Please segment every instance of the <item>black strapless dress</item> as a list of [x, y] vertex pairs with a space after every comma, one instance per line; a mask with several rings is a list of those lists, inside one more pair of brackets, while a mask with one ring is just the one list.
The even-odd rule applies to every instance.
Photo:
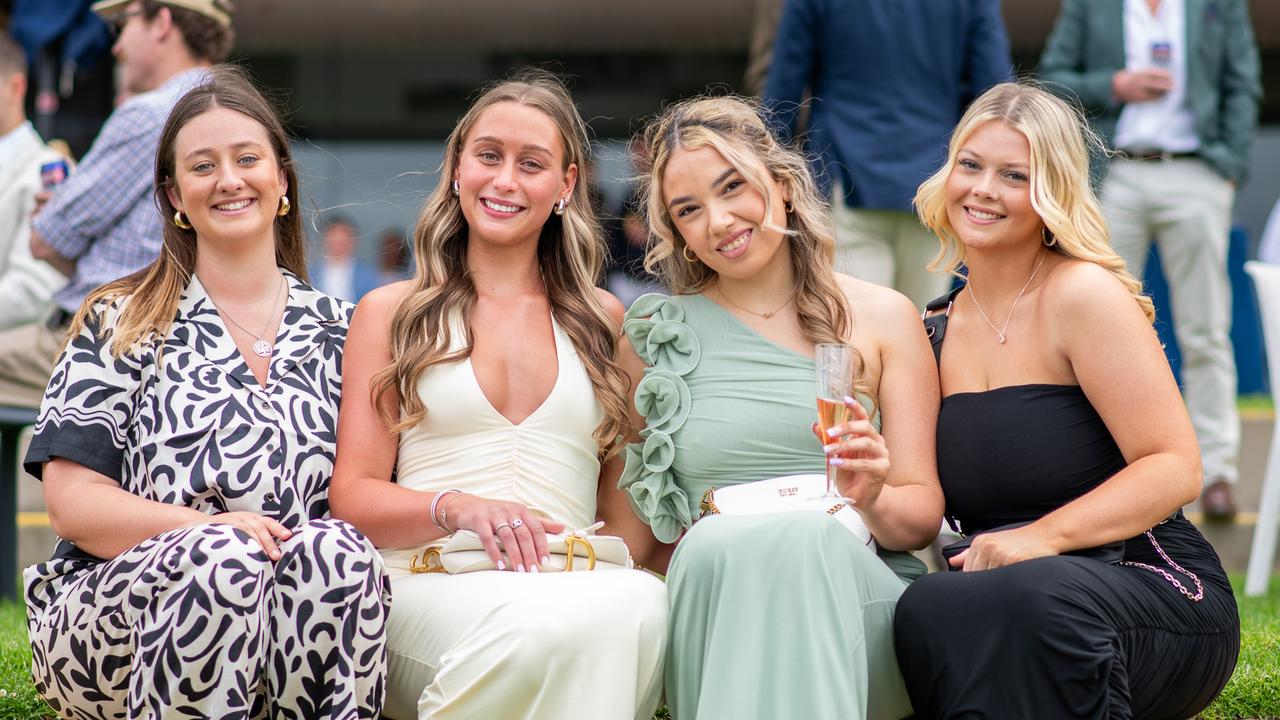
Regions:
[[[1188, 718], [1207, 706], [1231, 677], [1239, 650], [1239, 621], [1234, 597], [1215, 551], [1182, 513], [1152, 530], [1168, 557], [1201, 579], [1204, 599], [1194, 603], [1163, 576], [1146, 569], [1069, 556], [1041, 558], [987, 571], [934, 573], [911, 584], [898, 603], [895, 621], [896, 651], [914, 708], [919, 718]], [[1079, 386], [1022, 385], [945, 397], [940, 411], [937, 441], [939, 472], [949, 512], [967, 533], [1035, 519], [1089, 491], [1125, 467], [1124, 456]], [[1194, 594], [1195, 582], [1168, 566], [1144, 534], [1126, 541], [1125, 559], [1161, 567]]]

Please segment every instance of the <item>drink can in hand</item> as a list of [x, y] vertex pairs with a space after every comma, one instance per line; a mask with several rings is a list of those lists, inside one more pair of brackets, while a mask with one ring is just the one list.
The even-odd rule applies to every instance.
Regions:
[[40, 168], [40, 175], [43, 186], [46, 191], [52, 190], [66, 180], [69, 174], [69, 166], [65, 159], [58, 159], [58, 160], [42, 164]]
[[1172, 64], [1172, 52], [1171, 43], [1164, 41], [1155, 41], [1151, 43], [1151, 62], [1153, 67], [1164, 69], [1170, 68]]

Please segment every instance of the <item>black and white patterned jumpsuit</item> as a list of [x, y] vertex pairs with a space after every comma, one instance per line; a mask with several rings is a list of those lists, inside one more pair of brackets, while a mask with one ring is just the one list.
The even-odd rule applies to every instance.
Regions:
[[36, 688], [60, 715], [75, 718], [377, 718], [385, 689], [385, 620], [391, 593], [382, 561], [369, 542], [348, 524], [328, 518], [327, 491], [333, 468], [343, 347], [352, 308], [287, 275], [291, 287], [265, 389], [259, 386], [197, 279], [192, 279], [182, 297], [176, 319], [162, 345], [142, 346], [115, 360], [110, 353], [112, 315], [73, 338], [59, 360], [46, 392], [25, 467], [39, 477], [43, 462], [62, 457], [103, 474], [138, 496], [208, 512], [249, 511], [272, 517], [295, 532], [280, 544], [283, 557], [273, 563], [250, 534], [229, 525], [207, 524], [163, 532], [104, 562], [61, 540], [52, 560], [25, 569], [24, 582]]

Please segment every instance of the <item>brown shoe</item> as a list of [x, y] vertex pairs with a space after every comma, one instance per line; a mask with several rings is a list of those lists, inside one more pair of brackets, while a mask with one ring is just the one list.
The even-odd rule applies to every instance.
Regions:
[[1234, 519], [1237, 513], [1238, 509], [1234, 496], [1232, 485], [1225, 480], [1217, 479], [1207, 484], [1201, 496], [1201, 504], [1205, 519], [1211, 521], [1230, 521]]

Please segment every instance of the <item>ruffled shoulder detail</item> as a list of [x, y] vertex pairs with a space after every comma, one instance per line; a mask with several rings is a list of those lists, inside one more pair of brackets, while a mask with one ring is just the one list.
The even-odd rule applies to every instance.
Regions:
[[663, 542], [674, 542], [693, 521], [687, 494], [677, 484], [671, 467], [675, 456], [674, 433], [682, 427], [689, 415], [690, 395], [685, 376], [696, 367], [700, 359], [700, 344], [693, 330], [684, 322], [685, 312], [678, 300], [659, 294], [647, 294], [636, 300], [626, 315], [623, 329], [636, 352], [649, 365], [636, 389], [635, 407], [647, 420], [641, 432], [643, 442], [630, 444], [625, 450], [625, 467], [618, 486], [625, 491], [635, 512], [650, 525], [656, 538]]

